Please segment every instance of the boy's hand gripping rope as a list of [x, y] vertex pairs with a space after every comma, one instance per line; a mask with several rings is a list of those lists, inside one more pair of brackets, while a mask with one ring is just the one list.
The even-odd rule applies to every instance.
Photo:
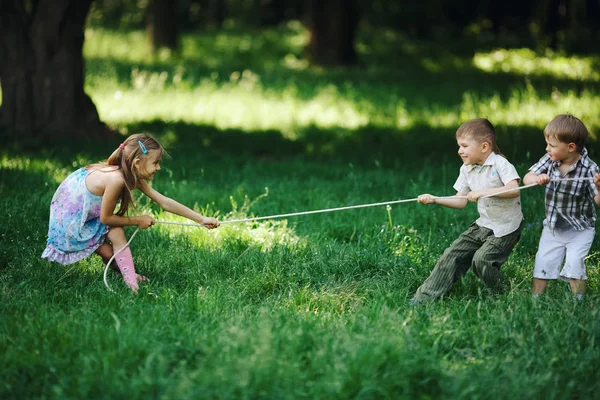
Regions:
[[[247, 222], [296, 216], [313, 214], [330, 212], [370, 207], [413, 202], [418, 200], [418, 198], [411, 198], [392, 201], [357, 205], [324, 209], [267, 216], [233, 220], [221, 221], [218, 225]], [[104, 272], [104, 282], [109, 291], [114, 292], [107, 283], [107, 272], [111, 262], [114, 260], [115, 256], [128, 247], [140, 228], [137, 228], [124, 247], [115, 252], [111, 258], [107, 263]], [[501, 191], [493, 194], [480, 197], [482, 199], [492, 197], [509, 192], [518, 191], [536, 186], [540, 186], [537, 182], [527, 185]], [[155, 220], [155, 223], [170, 225], [191, 226], [198, 227], [202, 227], [205, 225], [194, 223], [184, 223]], [[559, 179], [551, 179], [550, 182], [573, 181], [580, 181], [593, 180], [593, 178], [561, 178]], [[448, 199], [453, 198], [466, 199], [468, 196], [436, 196], [435, 199]]]

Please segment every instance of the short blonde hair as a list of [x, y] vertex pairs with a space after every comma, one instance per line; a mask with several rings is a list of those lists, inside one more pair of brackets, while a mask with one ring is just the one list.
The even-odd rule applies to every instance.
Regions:
[[476, 118], [462, 124], [458, 129], [456, 133], [456, 137], [457, 139], [465, 137], [469, 137], [475, 140], [479, 143], [488, 142], [493, 152], [502, 155], [496, 143], [496, 132], [494, 127], [490, 121], [484, 118]]
[[581, 120], [569, 114], [562, 114], [557, 116], [545, 127], [544, 132], [545, 137], [555, 138], [556, 139], [563, 143], [575, 143], [578, 152], [582, 152], [584, 146], [589, 134], [588, 130]]

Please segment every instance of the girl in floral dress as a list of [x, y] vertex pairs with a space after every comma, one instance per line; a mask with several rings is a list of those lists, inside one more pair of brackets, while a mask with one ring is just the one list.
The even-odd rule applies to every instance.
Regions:
[[[128, 244], [123, 226], [136, 226], [143, 230], [156, 223], [151, 215], [126, 216], [132, 201], [131, 190], [138, 189], [166, 211], [188, 218], [210, 229], [216, 228], [219, 224], [217, 219], [204, 216], [154, 190], [148, 183], [160, 169], [160, 163], [164, 150], [158, 141], [148, 134], [136, 134], [127, 138], [112, 154], [106, 162], [86, 166], [70, 174], [61, 184], [54, 195], [51, 204], [47, 245], [41, 257], [67, 265], [79, 261], [95, 253], [101, 256], [105, 264], [115, 253], [119, 252], [115, 260], [127, 286], [137, 293], [139, 281], [146, 280], [144, 276], [136, 274], [131, 252], [129, 248], [119, 251]], [[115, 211], [119, 202], [119, 210]]]

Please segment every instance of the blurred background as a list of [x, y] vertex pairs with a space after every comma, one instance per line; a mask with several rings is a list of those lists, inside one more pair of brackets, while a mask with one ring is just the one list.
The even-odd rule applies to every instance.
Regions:
[[[569, 107], [558, 107], [584, 118], [589, 125], [597, 126], [596, 112], [588, 113], [590, 103], [576, 104], [586, 97], [596, 106], [599, 75], [597, 47], [600, 34], [600, 4], [599, 0], [483, 1], [309, 0], [1, 0], [0, 81], [2, 88], [1, 124], [11, 130], [35, 134], [103, 131], [105, 121], [113, 128], [123, 125], [118, 108], [108, 104], [132, 94], [129, 89], [193, 89], [204, 85], [204, 95], [211, 88], [224, 95], [224, 84], [236, 83], [263, 98], [245, 98], [246, 107], [258, 100], [267, 108], [266, 93], [278, 92], [280, 99], [311, 99], [320, 116], [311, 116], [311, 110], [295, 108], [296, 118], [311, 124], [353, 128], [395, 119], [382, 125], [401, 129], [417, 124], [453, 126], [471, 114], [484, 114], [498, 124], [540, 125], [558, 112], [547, 106], [569, 97]], [[211, 124], [240, 127], [224, 112], [210, 108], [213, 100], [193, 109], [184, 106], [174, 117], [204, 122], [213, 117]], [[524, 96], [537, 107], [535, 115], [513, 105], [510, 117], [495, 115], [517, 96]], [[156, 98], [145, 98], [145, 106], [157, 110], [156, 119], [174, 115]], [[264, 122], [260, 126], [285, 131], [299, 125], [288, 118], [275, 123]], [[259, 115], [230, 104], [223, 108], [240, 112], [235, 119], [247, 120], [246, 114]], [[334, 99], [337, 108], [317, 99]], [[267, 121], [272, 120], [272, 113], [258, 113]], [[105, 99], [110, 84], [113, 100]], [[279, 107], [278, 114], [292, 109]], [[340, 111], [340, 101], [349, 106]], [[140, 107], [132, 100], [129, 106]]]

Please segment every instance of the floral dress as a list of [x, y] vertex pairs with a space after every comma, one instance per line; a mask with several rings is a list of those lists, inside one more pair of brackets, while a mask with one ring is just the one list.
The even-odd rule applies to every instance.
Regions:
[[68, 176], [60, 185], [54, 195], [51, 204], [47, 245], [41, 257], [66, 265], [74, 263], [83, 259], [94, 253], [96, 249], [104, 243], [109, 227], [100, 222], [100, 213], [102, 198], [90, 192], [86, 185], [85, 180], [88, 175], [94, 172], [81, 168]]

